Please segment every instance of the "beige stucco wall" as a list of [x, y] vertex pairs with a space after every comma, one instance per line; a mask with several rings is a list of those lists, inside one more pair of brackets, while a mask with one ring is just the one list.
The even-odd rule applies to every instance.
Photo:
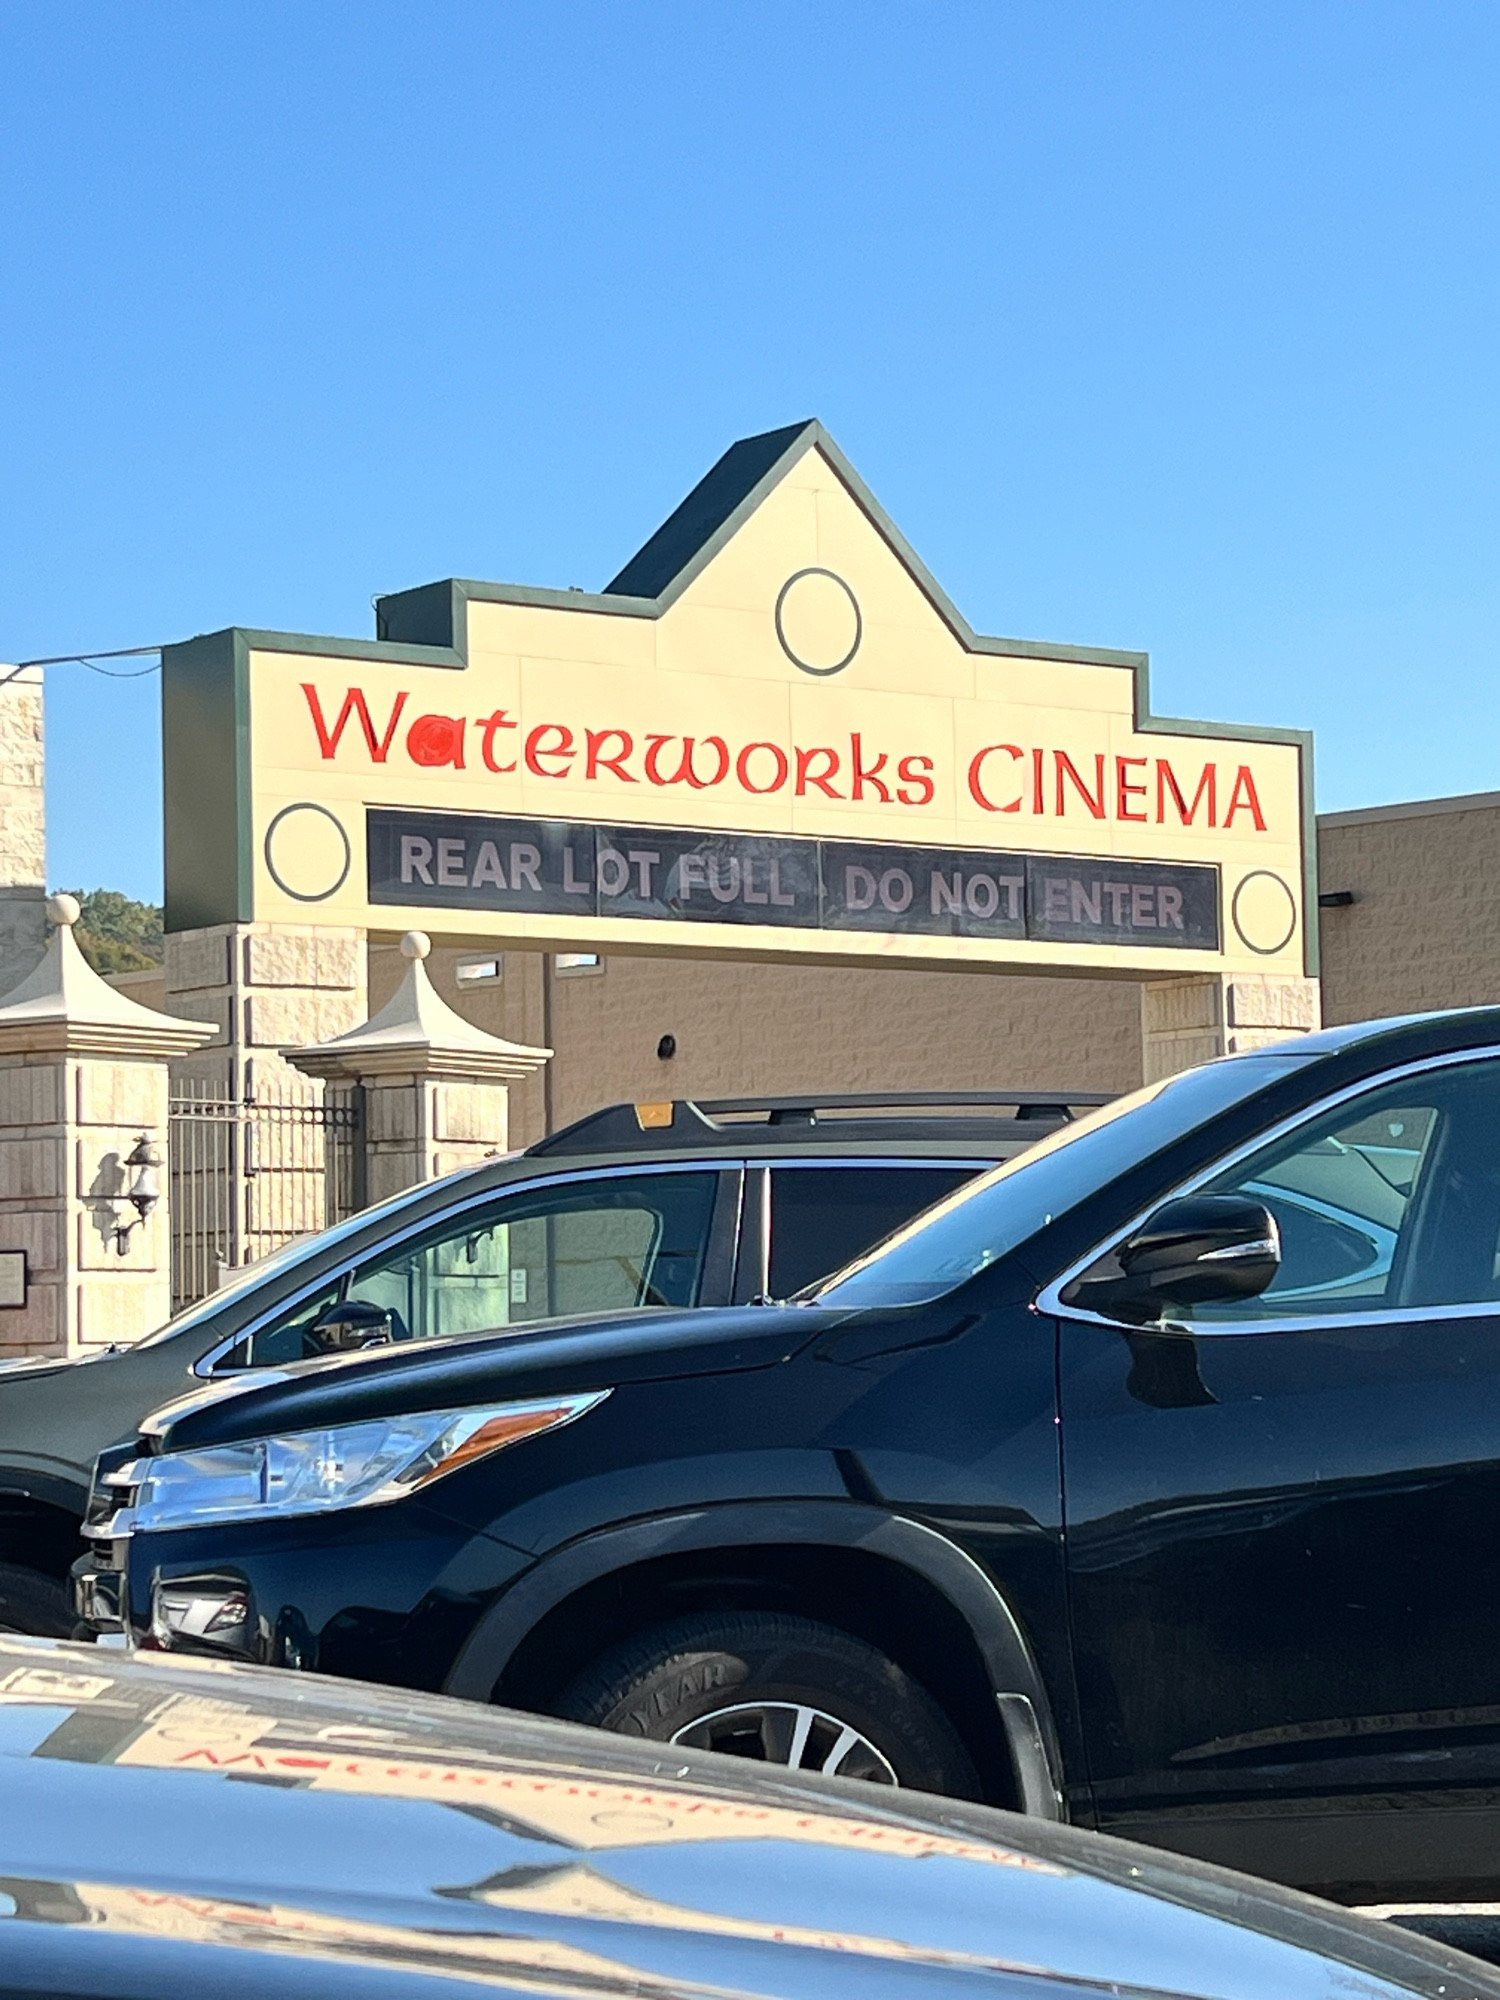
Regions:
[[1321, 910], [1324, 1019], [1330, 1024], [1431, 1009], [1500, 1002], [1500, 792], [1322, 816], [1318, 824], [1320, 892], [1353, 892], [1353, 905]]
[[[996, 1088], [1122, 1090], [1137, 1086], [1142, 1076], [1140, 987], [1130, 983], [862, 967], [834, 968], [608, 956], [600, 974], [545, 974], [541, 953], [508, 951], [501, 981], [478, 988], [457, 985], [457, 962], [476, 954], [439, 948], [427, 962], [435, 984], [448, 1002], [488, 1032], [556, 1049], [549, 1080], [538, 1076], [512, 1088], [511, 1144], [523, 1145], [542, 1134], [548, 1090], [554, 1128], [612, 1101], [829, 1091]], [[371, 1010], [390, 996], [405, 966], [395, 947], [375, 944], [370, 953]], [[669, 1032], [679, 1045], [675, 1059], [658, 1061], [656, 1045]]]

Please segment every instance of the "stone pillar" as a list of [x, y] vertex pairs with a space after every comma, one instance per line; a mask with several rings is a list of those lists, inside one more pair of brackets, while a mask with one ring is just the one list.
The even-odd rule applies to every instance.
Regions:
[[[112, 989], [88, 967], [71, 935], [79, 913], [76, 899], [62, 894], [45, 905], [57, 928], [38, 967], [0, 1004], [0, 1354], [74, 1354], [116, 1342], [134, 1342], [167, 1320], [171, 1304], [167, 1090], [167, 1061], [199, 1045], [212, 1030], [143, 1008]], [[142, 1139], [155, 1150], [158, 1197], [142, 1221], [128, 1196], [138, 1174], [128, 1157]]]
[[1143, 1081], [1152, 1082], [1222, 1055], [1274, 1045], [1318, 1028], [1321, 1020], [1319, 983], [1315, 980], [1266, 974], [1237, 973], [1147, 982], [1142, 985], [1142, 1031]]
[[173, 1065], [173, 1083], [207, 1096], [272, 1101], [316, 1100], [320, 1094], [280, 1054], [287, 1044], [319, 1043], [342, 1034], [366, 1018], [367, 994], [365, 934], [361, 929], [288, 925], [258, 922], [220, 926], [168, 934], [163, 952], [167, 1011], [214, 1022], [218, 1033], [202, 1052]]
[[0, 997], [8, 992], [36, 968], [46, 946], [43, 680], [41, 668], [0, 669]]
[[283, 1049], [286, 1060], [309, 1077], [358, 1083], [366, 1092], [367, 1194], [371, 1202], [509, 1148], [508, 1089], [510, 1082], [537, 1072], [552, 1053], [486, 1034], [453, 1011], [433, 989], [423, 963], [432, 948], [426, 934], [414, 931], [401, 940], [408, 971], [391, 1001], [367, 1022], [321, 1046]]

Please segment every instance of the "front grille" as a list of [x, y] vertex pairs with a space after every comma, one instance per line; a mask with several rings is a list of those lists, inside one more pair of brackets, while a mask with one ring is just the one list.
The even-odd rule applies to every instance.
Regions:
[[96, 1464], [83, 1524], [83, 1534], [101, 1554], [100, 1546], [130, 1532], [128, 1519], [121, 1520], [133, 1506], [149, 1464], [149, 1451], [145, 1441], [138, 1440], [132, 1443], [114, 1446], [101, 1453]]

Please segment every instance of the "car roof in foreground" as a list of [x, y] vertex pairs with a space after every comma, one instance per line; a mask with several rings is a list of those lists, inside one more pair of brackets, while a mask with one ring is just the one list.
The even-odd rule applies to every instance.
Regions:
[[1414, 1057], [1431, 1052], [1479, 1047], [1500, 1041], [1500, 1007], [1486, 1006], [1380, 1018], [1326, 1027], [1275, 1045], [1273, 1053], [1301, 1055], [1312, 1059], [1366, 1049], [1389, 1048], [1393, 1060], [1401, 1060], [1409, 1046]]
[[1498, 2000], [1500, 1979], [1480, 1963], [1295, 1895], [1109, 1839], [954, 1802], [789, 1773], [434, 1697], [206, 1662], [160, 1661], [43, 1641], [0, 1638], [0, 1935], [8, 1988], [52, 1946], [70, 1956], [73, 1975], [133, 1950], [215, 1967], [216, 1991], [265, 1991], [238, 1981], [248, 1962], [285, 1991], [289, 1959], [301, 1964], [300, 1992], [425, 1993], [481, 1982], [490, 1990], [607, 1995], [757, 1994], [827, 2000], [985, 1993], [1025, 1997], [1105, 1990], [1237, 2000], [1353, 2000], [1397, 1993]]

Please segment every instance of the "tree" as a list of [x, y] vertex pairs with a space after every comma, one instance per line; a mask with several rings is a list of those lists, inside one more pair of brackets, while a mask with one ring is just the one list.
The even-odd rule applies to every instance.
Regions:
[[81, 915], [73, 934], [88, 963], [102, 975], [145, 969], [160, 965], [163, 955], [163, 914], [160, 907], [132, 900], [116, 890], [70, 890], [80, 903]]

